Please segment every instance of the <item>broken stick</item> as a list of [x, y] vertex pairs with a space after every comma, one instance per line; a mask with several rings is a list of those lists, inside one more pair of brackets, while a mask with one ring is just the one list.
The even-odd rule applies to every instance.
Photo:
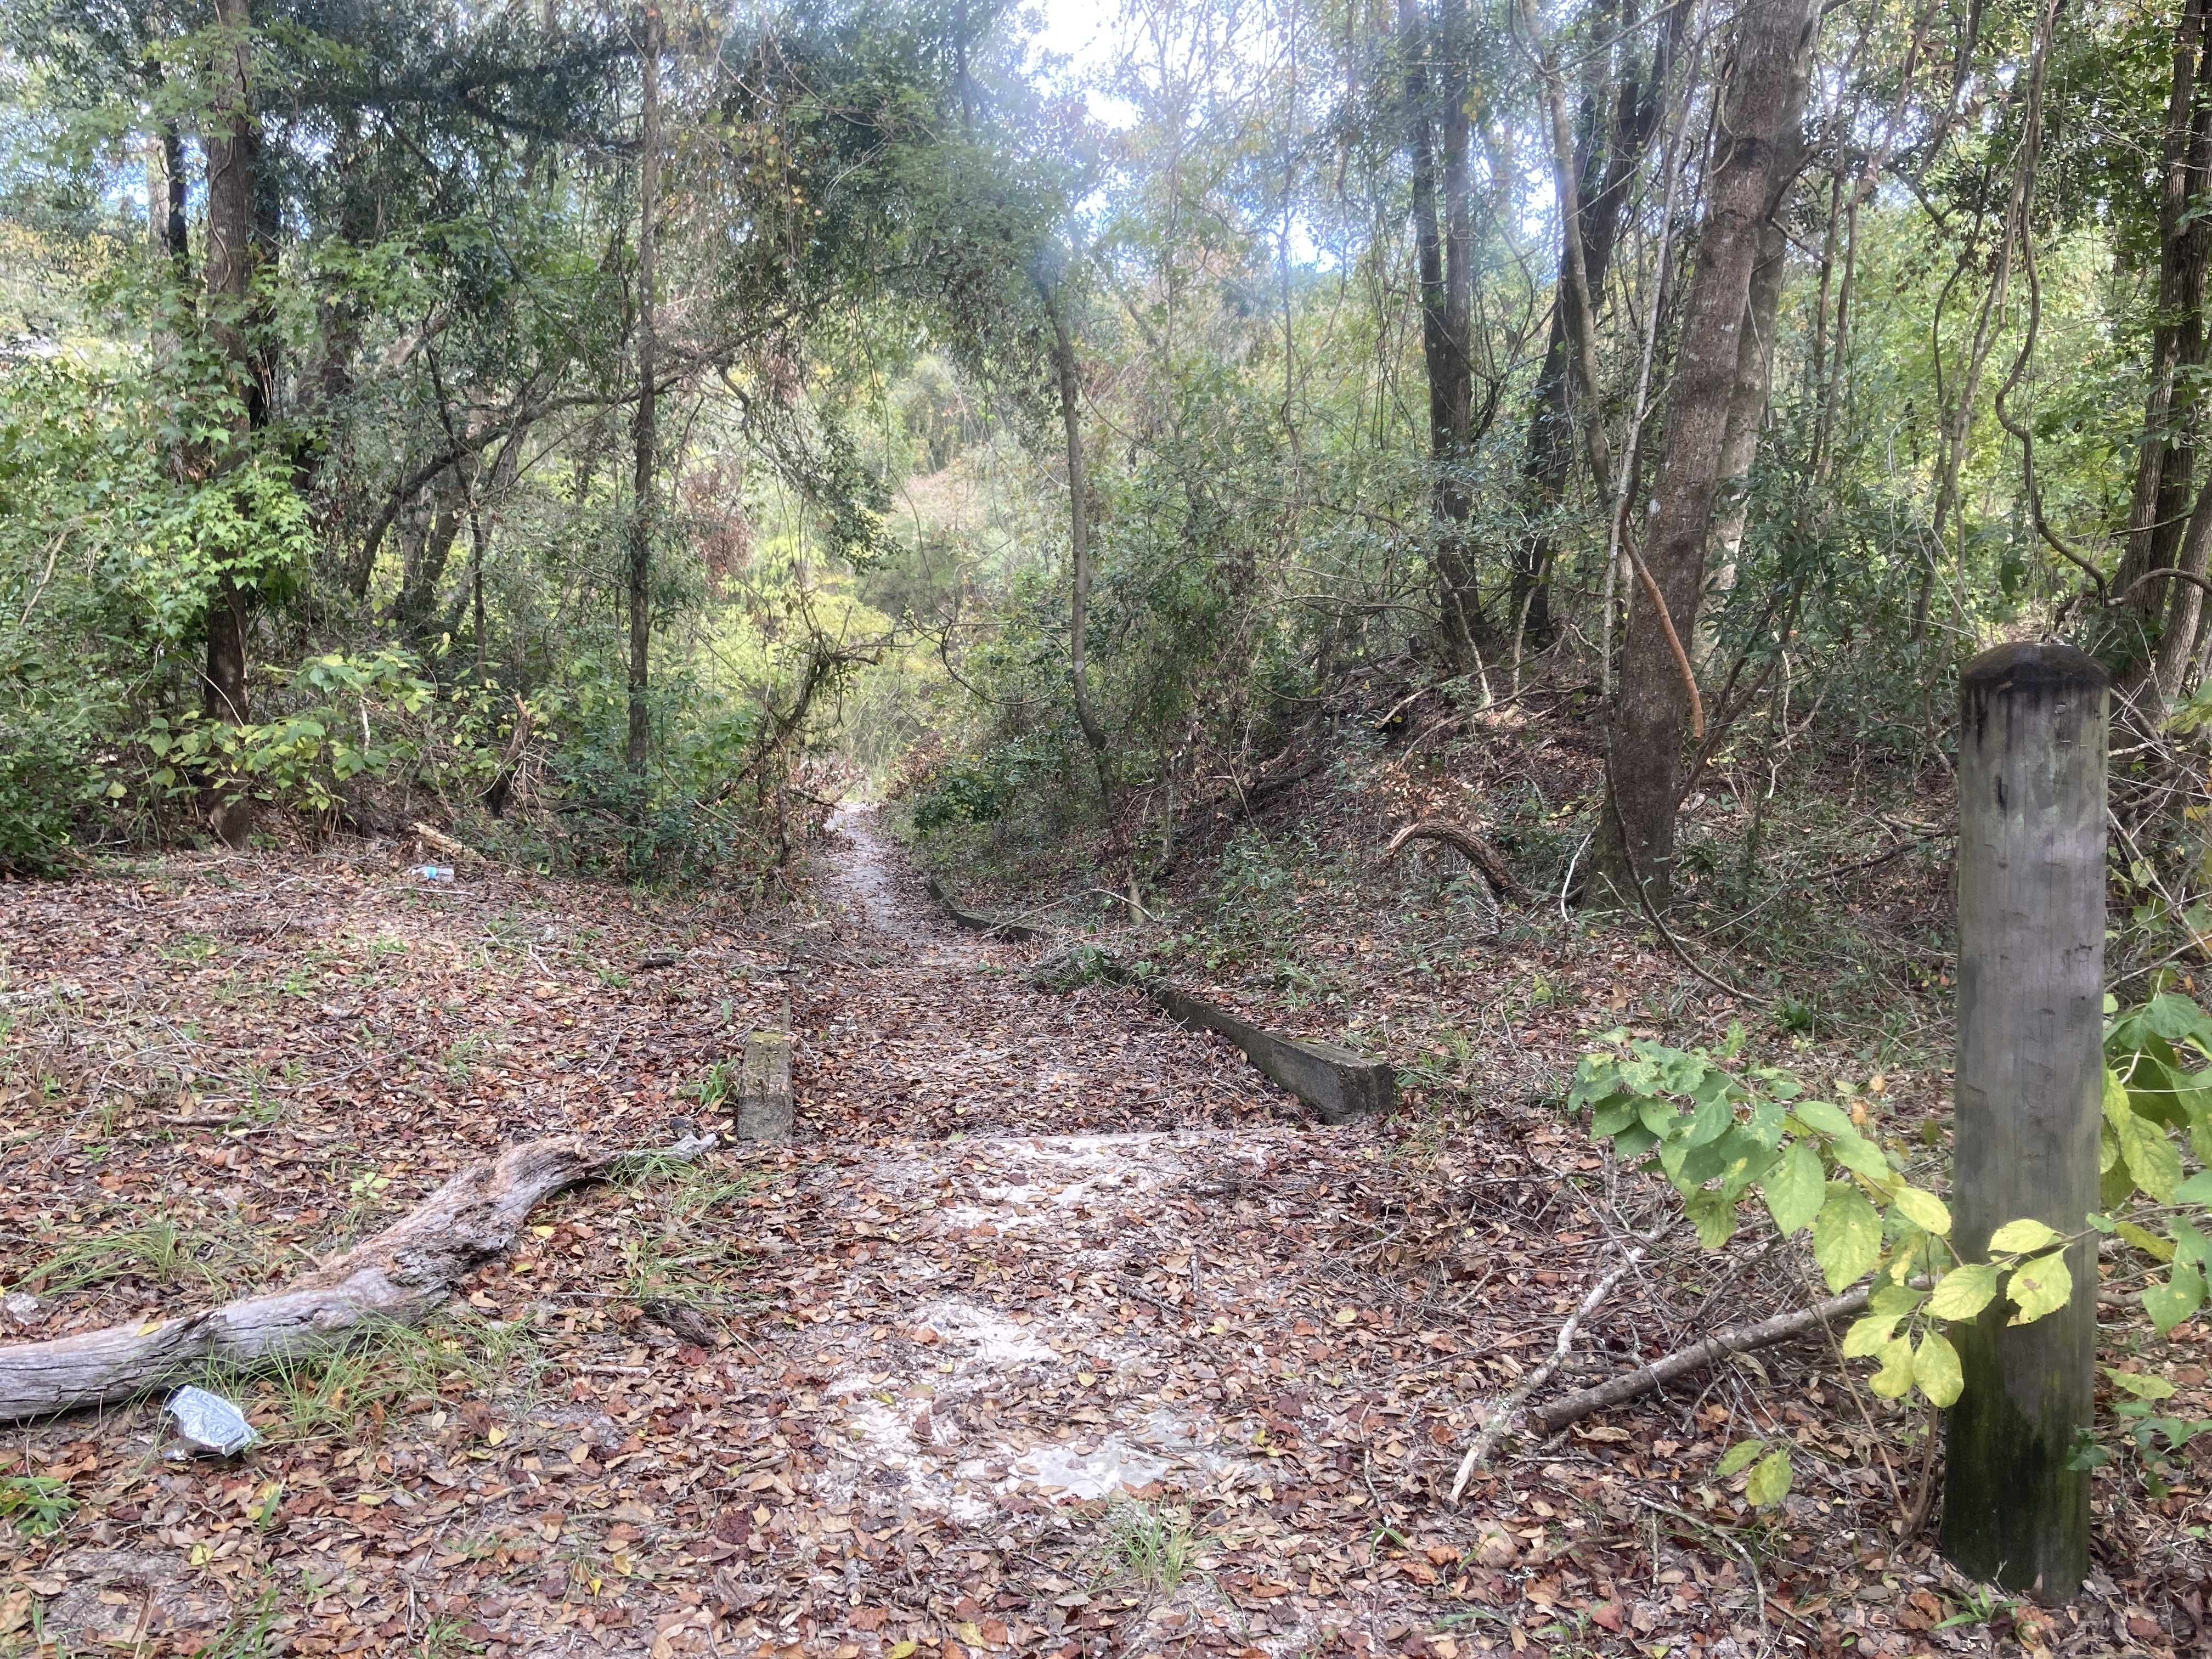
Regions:
[[[507, 1252], [532, 1210], [544, 1198], [640, 1153], [588, 1150], [581, 1137], [561, 1135], [525, 1143], [459, 1170], [413, 1212], [282, 1289], [183, 1316], [134, 1322], [46, 1341], [0, 1347], [0, 1423], [36, 1419], [133, 1397], [216, 1362], [244, 1370], [332, 1349], [371, 1325], [417, 1322], [441, 1304], [464, 1273]], [[651, 1155], [691, 1160], [714, 1144], [711, 1138], [685, 1139]]]
[[1600, 1279], [1564, 1322], [1557, 1337], [1553, 1357], [1524, 1376], [1494, 1411], [1487, 1414], [1483, 1428], [1460, 1465], [1448, 1501], [1456, 1504], [1474, 1470], [1486, 1462], [1521, 1405], [1537, 1389], [1548, 1382], [1564, 1363], [1580, 1326], [1642, 1257], [1644, 1251], [1640, 1245], [1629, 1250], [1620, 1264]]
[[1775, 1346], [1812, 1333], [1838, 1320], [1855, 1317], [1865, 1311], [1873, 1286], [1867, 1285], [1797, 1311], [1719, 1331], [1693, 1345], [1611, 1381], [1559, 1399], [1529, 1414], [1529, 1423], [1547, 1436], [1594, 1413], [1640, 1396], [1729, 1356]]

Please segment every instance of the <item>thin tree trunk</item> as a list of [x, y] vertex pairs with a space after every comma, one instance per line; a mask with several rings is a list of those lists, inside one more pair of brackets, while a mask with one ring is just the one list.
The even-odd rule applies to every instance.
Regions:
[[[1508, 623], [1538, 649], [1549, 643], [1553, 631], [1550, 611], [1550, 573], [1557, 549], [1549, 520], [1563, 501], [1581, 442], [1568, 392], [1574, 349], [1566, 295], [1569, 257], [1564, 223], [1549, 335], [1532, 399], [1522, 470], [1522, 510], [1529, 526], [1515, 547]], [[1658, 124], [1667, 80], [1692, 8], [1673, 6], [1645, 74], [1629, 64], [1619, 79], [1609, 123], [1601, 126], [1592, 104], [1585, 101], [1582, 137], [1573, 144], [1571, 168], [1579, 204], [1575, 228], [1581, 244], [1584, 284], [1594, 308], [1605, 287], [1631, 190]]]
[[1047, 307], [1054, 332], [1054, 366], [1066, 438], [1073, 568], [1070, 649], [1071, 681], [1079, 723], [1094, 758], [1103, 810], [1110, 811], [1111, 789], [1107, 735], [1092, 704], [1088, 686], [1086, 658], [1088, 616], [1092, 574], [1089, 547], [1087, 483], [1080, 429], [1079, 384], [1074, 344], [1061, 294], [1056, 288], [1047, 294]]
[[[2202, 198], [2212, 184], [2212, 40], [2208, 40], [2208, 0], [2185, 0], [2177, 28], [2162, 159], [2160, 204], [2160, 278], [2153, 327], [2148, 391], [2126, 544], [2117, 585], [2124, 593], [2151, 570], [2171, 568], [2182, 539], [2193, 471], [2191, 447], [2201, 401], [2194, 382], [2207, 357], [2202, 313], [2212, 247], [2212, 222], [2201, 212]], [[2191, 590], [2185, 582], [2143, 583], [2125, 600], [2143, 635], [2143, 653], [2154, 651]]]
[[1624, 640], [1619, 693], [1609, 722], [1607, 799], [1599, 830], [1599, 868], [1624, 895], [1642, 890], [1650, 905], [1664, 906], [1669, 891], [1679, 768], [1692, 695], [1678, 666], [1679, 635], [1695, 627], [1752, 276], [1777, 184], [1789, 159], [1785, 134], [1801, 110], [1816, 7], [1802, 0], [1745, 0], [1736, 13], [1735, 87], [1725, 113], [1725, 142], [1714, 166], [1668, 403], [1653, 515], [1644, 556], [1662, 604], [1637, 606]]
[[[210, 301], [209, 331], [229, 362], [234, 391], [240, 402], [229, 453], [215, 460], [219, 471], [236, 465], [266, 415], [265, 398], [253, 358], [247, 311], [257, 257], [254, 204], [258, 155], [258, 131], [250, 97], [250, 0], [216, 0], [216, 21], [228, 35], [214, 66], [224, 102], [206, 141], [207, 240], [205, 282]], [[205, 620], [206, 647], [203, 690], [203, 712], [210, 720], [242, 724], [249, 716], [246, 687], [246, 621], [252, 592], [229, 569], [222, 570], [210, 593]], [[210, 823], [226, 844], [240, 845], [252, 825], [250, 802], [216, 799], [210, 804]]]
[[[1455, 672], [1472, 666], [1484, 630], [1478, 582], [1465, 529], [1473, 507], [1465, 475], [1473, 404], [1470, 340], [1472, 303], [1471, 228], [1468, 171], [1468, 127], [1461, 52], [1461, 0], [1440, 0], [1436, 70], [1432, 87], [1431, 39], [1415, 0], [1399, 0], [1400, 35], [1406, 61], [1407, 140], [1412, 162], [1413, 211], [1421, 300], [1423, 358], [1428, 383], [1432, 483], [1431, 505], [1443, 623], [1448, 656]], [[1443, 114], [1441, 170], [1433, 108]]]
[[658, 5], [647, 5], [645, 14], [646, 37], [641, 56], [642, 94], [641, 140], [639, 262], [638, 406], [635, 423], [634, 520], [629, 551], [627, 595], [629, 641], [628, 732], [624, 761], [631, 772], [641, 772], [646, 760], [649, 725], [647, 701], [651, 613], [651, 580], [657, 437], [655, 273], [657, 203], [660, 136], [659, 60], [662, 46], [662, 19]]
[[[1784, 196], [1802, 166], [1806, 149], [1799, 121], [1785, 120], [1767, 216], [1759, 230], [1756, 261], [1751, 275], [1745, 323], [1739, 337], [1736, 373], [1719, 462], [1723, 517], [1716, 530], [1711, 592], [1717, 601], [1735, 588], [1738, 556], [1747, 527], [1749, 474], [1757, 455], [1771, 397], [1775, 332], [1790, 243], [1779, 218]], [[1701, 665], [1711, 653], [1711, 611], [1705, 611], [1695, 631], [1695, 659]]]

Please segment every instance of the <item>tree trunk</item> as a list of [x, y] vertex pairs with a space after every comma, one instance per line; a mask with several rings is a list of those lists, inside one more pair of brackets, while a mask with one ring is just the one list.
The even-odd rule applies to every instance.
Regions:
[[1697, 618], [1753, 267], [1778, 182], [1789, 159], [1785, 134], [1801, 106], [1815, 9], [1804, 0], [1745, 0], [1736, 13], [1733, 91], [1725, 112], [1726, 142], [1714, 165], [1667, 407], [1652, 520], [1644, 556], [1664, 607], [1642, 603], [1634, 609], [1622, 653], [1620, 692], [1609, 720], [1607, 801], [1599, 829], [1599, 869], [1625, 895], [1641, 890], [1653, 906], [1664, 906], [1669, 892], [1679, 767], [1691, 701], [1669, 635], [1689, 633]]
[[[2152, 333], [2149, 386], [2126, 545], [2116, 585], [2123, 593], [2150, 571], [2172, 567], [2187, 516], [2193, 467], [2192, 444], [2202, 401], [2195, 381], [2207, 358], [2202, 314], [2212, 240], [2212, 222], [2201, 212], [2202, 198], [2212, 184], [2212, 40], [2208, 40], [2208, 0], [2185, 0], [2177, 29], [2161, 167], [2159, 285]], [[2180, 609], [2186, 585], [2168, 580], [2143, 584], [2124, 601], [2142, 634], [2136, 656], [2148, 656]]]
[[629, 550], [627, 595], [629, 633], [629, 716], [625, 762], [631, 772], [641, 772], [646, 760], [649, 725], [647, 700], [651, 611], [650, 588], [657, 428], [655, 368], [655, 228], [660, 135], [659, 58], [662, 45], [662, 18], [657, 4], [646, 9], [646, 39], [641, 56], [642, 90], [641, 144], [639, 264], [638, 406], [635, 423], [634, 518]]
[[[1781, 133], [1781, 150], [1750, 280], [1746, 318], [1738, 342], [1737, 365], [1720, 458], [1722, 517], [1715, 532], [1714, 568], [1711, 588], [1717, 601], [1731, 591], [1735, 584], [1737, 559], [1747, 526], [1749, 473], [1756, 457], [1771, 397], [1775, 331], [1790, 243], [1779, 218], [1787, 189], [1803, 165], [1805, 148], [1801, 124], [1802, 83]], [[1711, 612], [1704, 612], [1695, 630], [1697, 662], [1702, 665], [1711, 652]]]
[[[1564, 293], [1569, 258], [1565, 222], [1547, 342], [1534, 392], [1522, 468], [1522, 509], [1529, 526], [1516, 545], [1505, 627], [1538, 649], [1552, 641], [1549, 573], [1558, 549], [1548, 520], [1562, 502], [1580, 444], [1569, 396], [1570, 363], [1574, 353]], [[1626, 65], [1615, 94], [1609, 130], [1601, 129], [1593, 100], [1586, 95], [1573, 167], [1579, 206], [1577, 222], [1585, 278], [1594, 309], [1604, 291], [1629, 191], [1658, 123], [1668, 74], [1691, 9], [1674, 6], [1644, 76]]]
[[[1477, 574], [1466, 533], [1473, 505], [1465, 471], [1473, 421], [1471, 217], [1468, 167], [1469, 126], [1466, 106], [1462, 0], [1440, 0], [1435, 52], [1415, 0], [1399, 0], [1400, 33], [1406, 58], [1406, 98], [1413, 176], [1413, 209], [1421, 297], [1423, 354], [1429, 392], [1432, 514], [1445, 647], [1454, 670], [1463, 672], [1474, 665], [1484, 629]], [[1442, 204], [1439, 214], [1437, 137], [1431, 108], [1442, 112]]]
[[[259, 133], [252, 105], [250, 71], [251, 0], [216, 0], [216, 21], [228, 35], [214, 66], [224, 102], [204, 145], [206, 158], [207, 237], [205, 282], [210, 301], [210, 332], [229, 362], [233, 388], [239, 402], [230, 453], [216, 459], [218, 471], [235, 465], [267, 415], [264, 391], [254, 360], [248, 311], [258, 252], [254, 215]], [[249, 716], [246, 688], [246, 620], [252, 589], [228, 568], [220, 574], [208, 599], [202, 710], [210, 720], [242, 724]], [[251, 803], [218, 799], [209, 803], [210, 823], [226, 844], [241, 845], [251, 827]]]
[[1110, 810], [1111, 790], [1107, 736], [1089, 696], [1086, 659], [1088, 614], [1092, 574], [1089, 551], [1087, 484], [1079, 422], [1079, 385], [1074, 345], [1061, 292], [1056, 288], [1047, 295], [1047, 307], [1054, 332], [1054, 360], [1066, 448], [1073, 568], [1070, 650], [1071, 678], [1078, 721], [1094, 757], [1103, 810]]

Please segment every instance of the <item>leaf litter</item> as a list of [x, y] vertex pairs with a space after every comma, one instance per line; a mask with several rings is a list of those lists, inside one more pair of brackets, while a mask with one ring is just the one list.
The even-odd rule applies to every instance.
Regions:
[[[120, 1643], [139, 1652], [921, 1655], [1694, 1652], [1981, 1650], [1991, 1631], [1942, 1626], [1952, 1588], [1923, 1546], [1890, 1551], [1879, 1448], [1836, 1425], [1816, 1376], [1784, 1367], [1590, 1424], [1504, 1459], [1445, 1503], [1462, 1453], [1609, 1256], [1598, 1158], [1557, 1114], [1507, 1103], [1445, 1146], [1408, 1121], [1312, 1127], [1220, 1042], [1182, 1031], [1127, 988], [1040, 991], [1025, 977], [1037, 951], [940, 928], [912, 877], [863, 823], [850, 823], [826, 880], [788, 911], [751, 915], [714, 896], [666, 902], [506, 872], [428, 888], [404, 878], [401, 848], [270, 858], [179, 857], [58, 886], [13, 889], [0, 924], [11, 1024], [3, 1231], [10, 1340], [49, 1336], [260, 1286], [404, 1212], [461, 1162], [531, 1134], [575, 1129], [641, 1146], [726, 1125], [712, 1080], [755, 1026], [791, 1022], [799, 1134], [549, 1200], [513, 1257], [477, 1273], [432, 1323], [259, 1378], [198, 1378], [243, 1402], [263, 1441], [236, 1459], [166, 1462], [159, 1401], [33, 1427], [3, 1443], [0, 1477], [66, 1494], [54, 1525], [0, 1528], [0, 1644]], [[1759, 1524], [1718, 1459], [1747, 1435], [1780, 1435], [1828, 1453], [1773, 1525]], [[1685, 1319], [1650, 1288], [1603, 1309], [1586, 1328], [1601, 1368], [1662, 1352]]]

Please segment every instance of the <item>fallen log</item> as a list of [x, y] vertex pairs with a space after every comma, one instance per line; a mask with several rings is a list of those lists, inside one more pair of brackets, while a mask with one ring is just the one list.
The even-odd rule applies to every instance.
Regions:
[[1855, 1317], [1865, 1311], [1873, 1286], [1869, 1285], [1808, 1308], [1722, 1330], [1693, 1345], [1606, 1382], [1563, 1397], [1530, 1413], [1527, 1420], [1541, 1434], [1548, 1435], [1597, 1412], [1625, 1403], [1728, 1357], [1778, 1345], [1817, 1331], [1836, 1321]]
[[473, 848], [423, 823], [417, 821], [411, 824], [411, 831], [421, 843], [433, 849], [441, 852], [459, 861], [482, 860], [484, 855]]
[[[1125, 966], [1100, 951], [1098, 958], [1102, 976], [1143, 990], [1184, 1028], [1221, 1034], [1243, 1052], [1254, 1066], [1314, 1110], [1324, 1122], [1336, 1125], [1363, 1115], [1387, 1114], [1395, 1109], [1397, 1096], [1395, 1069], [1388, 1060], [1370, 1059], [1330, 1043], [1280, 1036], [1265, 1030], [1157, 975], [1132, 974]], [[925, 879], [925, 890], [954, 923], [966, 929], [1026, 940], [1043, 940], [1050, 936], [1043, 930], [1013, 922], [999, 922], [961, 910], [932, 876]]]
[[[530, 1141], [462, 1169], [410, 1215], [278, 1290], [185, 1316], [117, 1326], [41, 1342], [0, 1346], [0, 1423], [36, 1419], [131, 1398], [195, 1373], [211, 1362], [243, 1370], [332, 1349], [370, 1325], [417, 1322], [444, 1302], [458, 1280], [478, 1265], [507, 1254], [531, 1212], [542, 1199], [640, 1153], [589, 1150], [581, 1137], [562, 1136]], [[710, 1139], [685, 1139], [656, 1155], [689, 1160], [714, 1143]]]
[[1382, 854], [1385, 860], [1394, 857], [1406, 844], [1415, 840], [1434, 840], [1455, 848], [1479, 873], [1496, 895], [1503, 896], [1518, 893], [1519, 888], [1508, 862], [1499, 849], [1463, 826], [1443, 818], [1421, 818], [1397, 830]]

